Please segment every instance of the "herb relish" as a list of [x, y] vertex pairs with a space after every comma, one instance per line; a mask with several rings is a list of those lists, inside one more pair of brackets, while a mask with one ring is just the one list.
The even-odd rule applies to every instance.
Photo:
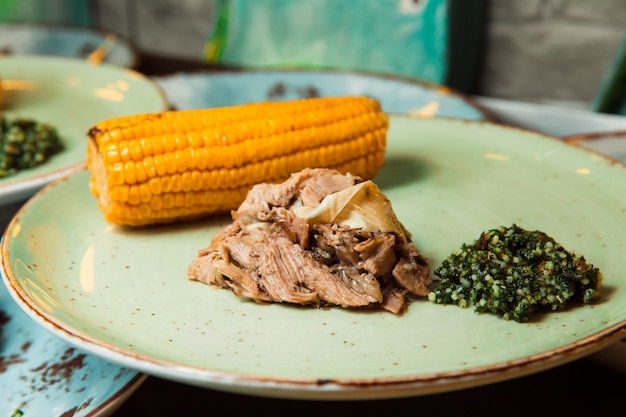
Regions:
[[18, 118], [11, 120], [5, 117], [0, 117], [0, 179], [14, 174], [21, 170], [34, 167], [46, 161], [52, 156], [63, 149], [63, 145], [55, 128], [48, 124], [25, 118]]
[[602, 275], [599, 269], [587, 263], [584, 257], [567, 251], [551, 237], [540, 231], [528, 231], [514, 224], [508, 228], [503, 226], [482, 233], [473, 244], [463, 244], [459, 251], [450, 255], [433, 273], [440, 278], [438, 286], [428, 295], [430, 301], [442, 304], [456, 304], [461, 307], [474, 306], [474, 312], [499, 314], [503, 319], [526, 323], [535, 312], [564, 310], [569, 301], [577, 300], [587, 304], [595, 303], [600, 297]]

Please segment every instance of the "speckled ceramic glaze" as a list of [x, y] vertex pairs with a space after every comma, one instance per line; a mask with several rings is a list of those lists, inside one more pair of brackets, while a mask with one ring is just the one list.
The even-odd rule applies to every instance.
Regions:
[[[602, 154], [626, 164], [626, 130], [609, 131], [576, 135], [565, 137], [564, 141], [568, 143], [588, 149]], [[598, 352], [590, 357], [594, 361], [604, 366], [626, 374], [626, 340], [623, 339]]]
[[242, 393], [292, 398], [361, 399], [424, 394], [483, 384], [539, 371], [592, 353], [620, 339], [626, 323], [626, 261], [623, 255], [626, 226], [626, 171], [623, 165], [548, 137], [483, 122], [391, 116], [386, 163], [375, 180], [391, 200], [398, 217], [412, 233], [417, 245], [435, 266], [463, 243], [475, 240], [483, 230], [514, 223], [529, 229], [544, 230], [571, 251], [579, 252], [605, 273], [605, 290], [602, 302], [540, 317], [524, 325], [454, 306], [442, 306], [418, 298], [402, 317], [379, 311], [304, 308], [280, 304], [261, 305], [186, 279], [186, 269], [198, 250], [206, 246], [215, 232], [229, 222], [228, 217], [154, 228], [130, 229], [105, 223], [88, 188], [88, 172], [81, 171], [43, 190], [18, 213], [5, 233], [2, 249], [4, 278], [12, 295], [32, 318], [68, 342], [105, 359], [152, 374], [201, 386]]
[[86, 132], [95, 122], [114, 117], [142, 112], [161, 111], [167, 107], [163, 94], [154, 82], [135, 71], [108, 64], [92, 65], [83, 60], [53, 57], [15, 56], [0, 57], [0, 77], [3, 84], [4, 94], [0, 110], [7, 118], [26, 117], [49, 123], [56, 127], [65, 146], [64, 150], [42, 164], [14, 175], [0, 179], [0, 205], [28, 197], [42, 186], [66, 174], [77, 165], [86, 160]]
[[69, 345], [33, 322], [16, 304], [7, 292], [4, 283], [0, 284], [0, 415], [9, 417], [16, 408], [22, 410], [25, 416], [107, 416], [118, 407], [141, 383], [145, 379], [144, 375], [85, 353], [74, 346]]
[[138, 56], [133, 46], [124, 38], [116, 34], [84, 27], [79, 27], [59, 25], [45, 25], [25, 23], [0, 23], [0, 55], [41, 55], [85, 59], [98, 48], [107, 49], [102, 62], [133, 69], [138, 63]]
[[250, 102], [269, 100], [273, 101], [313, 97], [346, 95], [366, 95], [378, 99], [381, 103], [383, 110], [393, 113], [409, 113], [424, 116], [451, 117], [474, 120], [484, 120], [489, 118], [487, 114], [467, 97], [443, 87], [417, 82], [413, 79], [352, 72], [325, 70], [261, 70], [240, 72], [202, 72], [180, 73], [153, 78], [163, 89], [171, 106], [177, 109], [187, 109], [226, 106]]

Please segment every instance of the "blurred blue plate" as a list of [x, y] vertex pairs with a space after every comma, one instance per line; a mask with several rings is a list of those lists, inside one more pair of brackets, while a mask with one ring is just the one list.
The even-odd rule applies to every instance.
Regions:
[[0, 23], [0, 55], [47, 55], [86, 59], [98, 49], [97, 54], [103, 51], [100, 62], [117, 65], [128, 68], [135, 68], [138, 63], [138, 54], [132, 45], [125, 39], [114, 33], [82, 27], [21, 23]]
[[390, 113], [406, 113], [419, 117], [448, 117], [475, 120], [491, 120], [489, 114], [470, 98], [445, 87], [402, 77], [395, 77], [354, 72], [326, 70], [254, 70], [252, 71], [212, 72], [205, 71], [185, 72], [152, 77], [163, 90], [170, 106], [179, 110], [236, 105], [249, 102], [286, 100], [313, 97], [348, 95], [365, 95], [378, 99], [384, 110]]
[[8, 294], [4, 283], [0, 280], [0, 410], [0, 415], [10, 417], [15, 409], [21, 409], [25, 417], [34, 416], [107, 416], [114, 412], [145, 380], [145, 375], [91, 356], [67, 344], [38, 325], [23, 312]]
[[612, 131], [592, 133], [568, 136], [563, 138], [565, 142], [586, 148], [610, 157], [622, 163], [626, 164], [626, 130], [618, 130], [616, 131]]

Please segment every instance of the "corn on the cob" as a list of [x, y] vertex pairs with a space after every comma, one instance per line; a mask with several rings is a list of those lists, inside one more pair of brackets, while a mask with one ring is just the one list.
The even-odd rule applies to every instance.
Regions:
[[98, 123], [88, 131], [88, 167], [91, 173], [90, 186], [107, 221], [118, 224], [136, 226], [193, 219], [214, 214], [226, 213], [238, 207], [253, 184], [264, 182], [277, 182], [285, 180], [292, 173], [308, 167], [326, 167], [371, 179], [383, 164], [388, 123], [388, 118], [376, 100], [359, 96], [305, 99], [281, 102], [266, 102], [211, 109], [176, 111], [120, 117]]

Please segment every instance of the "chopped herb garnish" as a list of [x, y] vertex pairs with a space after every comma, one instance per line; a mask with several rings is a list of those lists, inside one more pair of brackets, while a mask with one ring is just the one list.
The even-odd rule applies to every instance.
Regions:
[[600, 298], [602, 275], [599, 269], [587, 263], [584, 257], [567, 251], [551, 237], [540, 231], [528, 231], [514, 224], [510, 227], [501, 227], [481, 233], [480, 237], [472, 244], [463, 244], [459, 251], [450, 255], [434, 273], [439, 279], [438, 285], [428, 296], [430, 301], [442, 304], [456, 304], [465, 308], [473, 305], [475, 312], [500, 314], [503, 319], [527, 323], [535, 312], [564, 310], [569, 301], [577, 300], [589, 305]]
[[39, 165], [63, 149], [63, 145], [55, 128], [48, 124], [25, 118], [18, 118], [11, 120], [5, 117], [0, 117], [0, 178], [7, 177], [25, 169]]

